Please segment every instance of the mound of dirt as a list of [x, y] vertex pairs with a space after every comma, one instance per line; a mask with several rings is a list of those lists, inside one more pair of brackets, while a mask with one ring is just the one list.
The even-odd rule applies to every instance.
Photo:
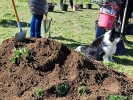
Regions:
[[[96, 61], [89, 59], [77, 52], [71, 48], [61, 44], [51, 39], [45, 39], [41, 38], [41, 39], [28, 38], [21, 42], [15, 42], [13, 37], [4, 41], [0, 46], [0, 100], [103, 100], [107, 98], [111, 94], [116, 94], [129, 95], [133, 94], [133, 80], [129, 78], [129, 77], [110, 68], [105, 67], [101, 62]], [[13, 51], [15, 46], [16, 49], [24, 47], [29, 49], [29, 55], [26, 60], [19, 60], [15, 63], [11, 62], [10, 60], [14, 55]], [[67, 88], [60, 88], [63, 89], [59, 91], [59, 86], [64, 83], [67, 84]], [[81, 86], [87, 87], [84, 92], [81, 88]], [[85, 95], [80, 95], [82, 90]], [[39, 95], [38, 89], [42, 90]]]

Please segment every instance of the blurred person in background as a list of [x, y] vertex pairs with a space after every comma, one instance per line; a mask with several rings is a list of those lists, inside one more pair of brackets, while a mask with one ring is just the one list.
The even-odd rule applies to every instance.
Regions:
[[[69, 2], [72, 9], [73, 7], [73, 0], [69, 0]], [[60, 0], [60, 7], [63, 3], [63, 0]], [[67, 0], [65, 0], [65, 1], [66, 1]]]

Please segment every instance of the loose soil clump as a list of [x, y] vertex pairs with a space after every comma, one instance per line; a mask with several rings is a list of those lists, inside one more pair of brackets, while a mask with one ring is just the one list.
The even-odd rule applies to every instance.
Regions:
[[[100, 62], [89, 59], [77, 52], [73, 49], [58, 42], [52, 39], [48, 39], [42, 38], [38, 39], [32, 38], [27, 38], [21, 42], [15, 42], [13, 37], [9, 39], [4, 40], [0, 46], [0, 100], [104, 100], [111, 94], [118, 94], [127, 96], [133, 94], [133, 80], [126, 75], [122, 73], [116, 71], [108, 67], [106, 67]], [[14, 54], [13, 53], [14, 48], [19, 49], [24, 48], [28, 48], [29, 54], [26, 60], [19, 60], [16, 64], [10, 61]], [[81, 89], [83, 85], [85, 90]]]

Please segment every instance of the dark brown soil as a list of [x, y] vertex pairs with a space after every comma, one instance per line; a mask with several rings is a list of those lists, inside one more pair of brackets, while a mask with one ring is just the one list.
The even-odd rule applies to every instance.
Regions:
[[[28, 38], [22, 42], [15, 42], [13, 37], [4, 41], [3, 42], [0, 46], [0, 100], [104, 100], [111, 94], [119, 94], [128, 96], [129, 95], [133, 94], [133, 79], [130, 79], [128, 76], [114, 70], [110, 68], [105, 67], [101, 62], [91, 60], [82, 55], [71, 48], [61, 44], [51, 39], [45, 39], [41, 38], [41, 39]], [[20, 63], [14, 64], [15, 63], [9, 61], [9, 59], [13, 57], [14, 53], [11, 51], [15, 48], [13, 47], [18, 48], [26, 47], [30, 50], [30, 54], [26, 61], [21, 61], [20, 59]], [[59, 84], [64, 83], [62, 82], [66, 82], [70, 87], [69, 86], [69, 91], [67, 92], [61, 97], [58, 96], [55, 91]], [[82, 85], [88, 86], [87, 87], [88, 91], [87, 89], [86, 95], [79, 95], [78, 90], [78, 88]], [[42, 89], [43, 91], [43, 96], [39, 99], [37, 98], [35, 93], [37, 89]]]

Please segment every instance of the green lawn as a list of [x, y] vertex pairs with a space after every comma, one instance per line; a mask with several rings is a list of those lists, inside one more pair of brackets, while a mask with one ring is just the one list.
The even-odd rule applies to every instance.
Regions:
[[[61, 9], [59, 5], [59, 1], [55, 1], [57, 4], [54, 9], [54, 12], [50, 12], [48, 13], [48, 17], [53, 19], [52, 22], [50, 29], [50, 31], [52, 38], [61, 43], [69, 46], [75, 49], [78, 45], [90, 45], [94, 39], [95, 37], [95, 28], [94, 30], [95, 24], [95, 20], [98, 18], [99, 14], [99, 6], [95, 4], [92, 5], [92, 9], [90, 10], [85, 9], [86, 5], [85, 6], [86, 3], [84, 1], [84, 9], [82, 9], [78, 11], [72, 11], [72, 10], [69, 5], [68, 10], [69, 11], [65, 12], [61, 11]], [[10, 1], [6, 0], [0, 0], [0, 28], [1, 32], [0, 33], [0, 43], [2, 43], [2, 41], [15, 35], [16, 32], [19, 32], [19, 30], [16, 23], [14, 14]], [[133, 44], [132, 42], [132, 45], [126, 46], [126, 54], [123, 56], [115, 56], [113, 57], [116, 62], [117, 63], [107, 63], [105, 64], [116, 69], [121, 72], [128, 73], [126, 74], [133, 75]], [[31, 18], [31, 15], [29, 11], [27, 0], [13, 0], [15, 1], [19, 17], [22, 27], [23, 30], [27, 30], [27, 37], [29, 37], [29, 31], [30, 27], [29, 26]], [[127, 36], [128, 40], [129, 40], [133, 42], [133, 36]]]

